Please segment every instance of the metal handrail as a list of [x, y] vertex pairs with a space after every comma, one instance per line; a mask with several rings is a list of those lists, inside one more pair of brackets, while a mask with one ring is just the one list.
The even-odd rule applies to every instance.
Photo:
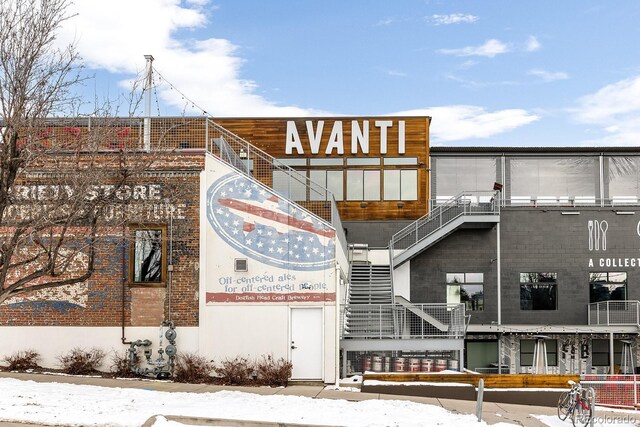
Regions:
[[588, 309], [588, 325], [640, 325], [640, 301], [636, 300], [609, 300], [589, 304]]

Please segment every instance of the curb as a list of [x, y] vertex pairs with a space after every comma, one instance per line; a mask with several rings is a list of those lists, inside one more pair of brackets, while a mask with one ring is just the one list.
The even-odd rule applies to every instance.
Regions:
[[292, 423], [272, 422], [245, 420], [211, 418], [165, 415], [158, 414], [153, 416], [146, 420], [142, 427], [152, 427], [159, 418], [164, 418], [169, 421], [173, 421], [188, 425], [201, 426], [237, 427], [312, 427], [329, 427], [331, 426], [320, 424], [304, 424]]

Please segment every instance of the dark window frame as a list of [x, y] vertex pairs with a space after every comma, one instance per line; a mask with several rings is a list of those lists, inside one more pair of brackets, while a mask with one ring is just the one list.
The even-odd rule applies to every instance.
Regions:
[[[165, 224], [134, 224], [129, 226], [129, 233], [131, 241], [129, 245], [128, 282], [130, 286], [157, 287], [165, 287], [167, 276], [167, 228]], [[161, 231], [160, 246], [160, 276], [159, 280], [149, 281], [142, 281], [136, 280], [136, 253], [137, 231]]]
[[[551, 273], [529, 272], [527, 273], [520, 273], [520, 310], [527, 311], [558, 311], [558, 288], [557, 273]], [[551, 299], [550, 304], [544, 304], [545, 294], [545, 289]], [[529, 295], [528, 299], [523, 297]], [[553, 308], [549, 307], [553, 304]]]
[[[466, 310], [471, 311], [484, 311], [484, 273], [470, 272], [465, 273], [445, 273], [445, 280], [447, 288], [451, 286], [459, 286], [461, 292], [460, 303], [464, 303]], [[473, 309], [473, 304], [471, 300], [462, 300], [462, 291], [465, 286], [482, 286], [482, 299], [478, 306], [481, 307], [477, 309]], [[467, 275], [478, 275], [482, 275], [482, 282], [474, 281], [467, 281]], [[462, 275], [462, 281], [459, 281], [456, 277], [452, 277], [456, 275]], [[447, 295], [449, 294], [448, 289], [447, 290]]]
[[[589, 302], [593, 303], [611, 301], [623, 301], [627, 300], [628, 290], [628, 272], [611, 272], [605, 271], [603, 272], [589, 272]], [[608, 291], [609, 299], [598, 299], [595, 290], [595, 285], [602, 285], [606, 287], [618, 285], [617, 288], [624, 288], [624, 295], [620, 298], [611, 298], [614, 292]], [[624, 274], [624, 281], [622, 282], [609, 280], [611, 274]], [[595, 279], [594, 275], [605, 275], [605, 281], [597, 280], [593, 280]]]

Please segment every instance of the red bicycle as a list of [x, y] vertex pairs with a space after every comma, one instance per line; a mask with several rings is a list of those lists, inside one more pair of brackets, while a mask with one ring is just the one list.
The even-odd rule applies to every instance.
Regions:
[[568, 382], [571, 386], [571, 390], [563, 392], [560, 397], [558, 403], [558, 417], [563, 421], [570, 417], [574, 426], [587, 426], [593, 417], [595, 398], [595, 393], [592, 388], [584, 389], [579, 383], [569, 380]]

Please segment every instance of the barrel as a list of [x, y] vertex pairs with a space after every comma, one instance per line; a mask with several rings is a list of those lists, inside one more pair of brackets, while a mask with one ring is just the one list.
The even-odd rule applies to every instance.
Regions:
[[421, 368], [421, 362], [419, 358], [410, 358], [408, 362], [408, 371], [411, 372], [419, 372]]
[[381, 372], [382, 370], [382, 357], [378, 356], [373, 356], [372, 359], [372, 370], [375, 372]]
[[433, 359], [424, 358], [421, 362], [421, 371], [424, 372], [432, 372], [433, 370]]
[[363, 372], [366, 371], [371, 371], [372, 365], [371, 355], [365, 355], [363, 359]]
[[458, 360], [452, 359], [450, 360], [449, 361], [449, 369], [451, 370], [458, 371], [459, 369], [459, 365]]
[[392, 369], [391, 363], [392, 358], [388, 356], [384, 357], [384, 372], [390, 372]]
[[436, 359], [435, 367], [435, 371], [439, 372], [447, 369], [447, 360], [445, 359]]
[[405, 370], [405, 358], [397, 357], [394, 359], [393, 366], [393, 371], [398, 372], [404, 372]]

